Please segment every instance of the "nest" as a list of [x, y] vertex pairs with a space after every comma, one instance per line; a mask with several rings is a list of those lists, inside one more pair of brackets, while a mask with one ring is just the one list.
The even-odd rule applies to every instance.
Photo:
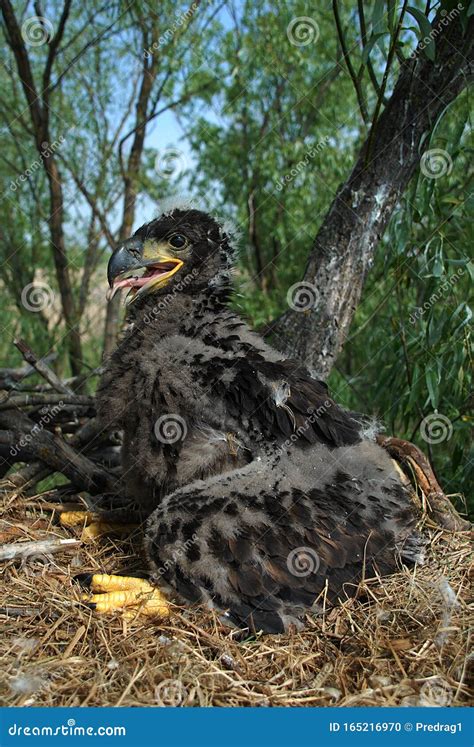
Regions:
[[470, 659], [469, 625], [472, 621], [469, 594], [470, 545], [468, 533], [440, 530], [427, 520], [423, 530], [429, 538], [425, 564], [382, 579], [366, 579], [355, 597], [317, 616], [308, 616], [305, 630], [284, 635], [242, 639], [241, 632], [223, 626], [216, 612], [175, 606], [166, 624], [141, 617], [125, 621], [120, 614], [104, 617], [88, 609], [81, 600], [81, 591], [73, 576], [86, 572], [135, 573], [145, 570], [139, 529], [126, 538], [106, 537], [86, 542], [79, 531], [59, 526], [57, 511], [42, 499], [11, 494], [0, 527], [0, 544], [74, 538], [79, 540], [51, 556], [34, 556], [2, 562], [3, 578], [0, 601], [2, 632], [0, 647], [0, 695], [2, 704], [14, 706], [397, 706], [468, 705], [474, 691], [469, 689]]
[[[418, 485], [414, 494], [428, 539], [425, 564], [384, 578], [365, 579], [355, 597], [308, 619], [304, 631], [277, 636], [262, 635], [244, 640], [242, 632], [224, 627], [216, 611], [175, 606], [165, 623], [138, 615], [129, 621], [118, 613], [108, 618], [89, 610], [73, 577], [85, 573], [146, 574], [140, 527], [126, 536], [91, 538], [90, 533], [59, 524], [61, 511], [85, 507], [96, 493], [121, 494], [118, 476], [120, 443], [96, 422], [93, 398], [79, 394], [82, 378], [64, 381], [21, 340], [14, 342], [28, 364], [18, 369], [0, 369], [0, 448], [4, 510], [0, 525], [0, 569], [3, 581], [0, 593], [0, 695], [2, 704], [14, 706], [329, 706], [467, 705], [473, 692], [469, 688], [470, 613], [469, 600], [470, 524], [459, 516], [438, 484], [427, 459], [413, 444], [391, 437], [377, 439]], [[45, 493], [39, 483], [60, 474], [70, 483]], [[41, 375], [42, 384], [27, 382], [35, 375]]]

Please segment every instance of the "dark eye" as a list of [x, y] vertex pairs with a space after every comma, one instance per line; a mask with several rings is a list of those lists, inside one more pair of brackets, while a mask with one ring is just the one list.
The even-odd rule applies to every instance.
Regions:
[[176, 249], [182, 249], [187, 246], [188, 242], [187, 238], [181, 234], [176, 234], [171, 236], [168, 240], [169, 245]]

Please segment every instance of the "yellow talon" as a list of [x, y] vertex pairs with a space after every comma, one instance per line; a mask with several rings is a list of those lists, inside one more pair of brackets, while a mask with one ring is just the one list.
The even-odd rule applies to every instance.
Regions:
[[160, 590], [144, 579], [104, 574], [93, 574], [91, 581], [91, 592], [97, 592], [91, 595], [83, 594], [83, 599], [92, 605], [96, 612], [106, 614], [124, 608], [126, 618], [135, 617], [136, 613], [158, 617], [168, 617], [170, 613], [168, 602]]
[[99, 521], [94, 521], [85, 526], [81, 535], [81, 539], [85, 541], [89, 541], [108, 534], [128, 533], [139, 526], [138, 524], [128, 524], [128, 525], [102, 521], [98, 520]]
[[103, 593], [119, 591], [150, 591], [150, 589], [154, 589], [146, 579], [124, 576], [104, 574], [94, 574], [91, 579], [90, 586], [91, 590], [96, 593]]
[[87, 511], [65, 511], [60, 514], [60, 525], [68, 527], [87, 526], [98, 518], [97, 514]]
[[61, 525], [69, 528], [73, 527], [82, 526], [83, 530], [81, 536], [82, 541], [89, 541], [108, 534], [126, 533], [136, 528], [138, 524], [120, 524], [101, 520], [100, 515], [89, 511], [67, 511], [60, 514], [60, 521]]

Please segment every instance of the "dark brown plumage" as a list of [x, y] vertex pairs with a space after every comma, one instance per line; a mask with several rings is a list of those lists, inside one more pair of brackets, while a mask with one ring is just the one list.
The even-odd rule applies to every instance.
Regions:
[[106, 367], [98, 397], [100, 415], [108, 425], [124, 429], [123, 478], [128, 494], [148, 513], [146, 549], [154, 581], [173, 589], [182, 599], [216, 605], [232, 622], [251, 629], [278, 632], [299, 623], [305, 612], [324, 598], [331, 603], [354, 591], [361, 577], [394, 570], [400, 557], [413, 561], [420, 547], [410, 500], [388, 455], [363, 433], [362, 425], [332, 400], [324, 383], [315, 380], [301, 364], [286, 360], [251, 330], [228, 305], [234, 256], [231, 231], [203, 212], [177, 208], [141, 228], [132, 239], [117, 249], [109, 264], [110, 285], [131, 288], [130, 328]]

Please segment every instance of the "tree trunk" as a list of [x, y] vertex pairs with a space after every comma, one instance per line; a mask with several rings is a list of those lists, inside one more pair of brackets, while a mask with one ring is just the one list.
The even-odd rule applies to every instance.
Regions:
[[49, 46], [48, 57], [43, 77], [43, 88], [40, 94], [37, 92], [28, 54], [10, 0], [1, 0], [1, 7], [6, 29], [7, 37], [15, 58], [24, 94], [27, 102], [33, 128], [35, 145], [41, 158], [48, 180], [50, 197], [49, 212], [49, 223], [52, 251], [64, 318], [67, 329], [67, 339], [72, 376], [78, 375], [82, 367], [82, 355], [80, 333], [67, 261], [63, 227], [63, 194], [61, 177], [54, 154], [48, 147], [51, 140], [49, 122], [49, 84], [52, 67], [56, 52], [63, 35], [70, 8], [70, 1], [65, 3], [57, 31]]
[[[136, 106], [135, 124], [136, 124], [134, 137], [124, 176], [124, 196], [122, 220], [119, 232], [119, 242], [127, 239], [131, 234], [135, 215], [136, 201], [136, 182], [140, 168], [145, 138], [148, 108], [151, 94], [158, 67], [153, 54], [149, 65], [144, 57], [142, 79]], [[106, 360], [112, 353], [115, 348], [119, 328], [121, 293], [119, 292], [107, 303], [104, 336], [103, 359]], [[144, 47], [147, 48], [146, 36], [144, 36]]]
[[49, 222], [52, 247], [57, 279], [59, 287], [64, 318], [67, 329], [67, 341], [72, 376], [78, 376], [82, 369], [82, 352], [79, 319], [76, 312], [65, 247], [63, 227], [63, 194], [61, 176], [52, 155], [43, 159], [48, 178], [50, 194], [50, 211]]
[[434, 25], [436, 32], [436, 57], [433, 63], [420, 53], [404, 62], [394, 90], [383, 112], [363, 145], [357, 162], [347, 181], [341, 186], [317, 235], [309, 256], [304, 278], [311, 304], [301, 304], [303, 311], [290, 308], [268, 328], [275, 345], [288, 355], [302, 360], [315, 374], [324, 379], [328, 376], [347, 335], [356, 308], [359, 302], [367, 273], [373, 261], [374, 253], [397, 203], [407, 186], [429, 141], [426, 136], [446, 108], [460, 94], [473, 70], [473, 38], [474, 18], [470, 18], [464, 32], [459, 16], [444, 27], [438, 18]]

